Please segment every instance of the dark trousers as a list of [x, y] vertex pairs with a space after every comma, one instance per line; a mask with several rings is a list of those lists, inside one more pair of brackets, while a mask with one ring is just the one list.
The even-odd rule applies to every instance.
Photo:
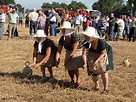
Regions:
[[136, 28], [132, 27], [131, 29], [130, 27], [129, 39], [129, 41], [131, 41], [131, 37], [133, 41], [134, 42], [136, 38]]
[[14, 33], [14, 37], [18, 37], [18, 29], [16, 28]]

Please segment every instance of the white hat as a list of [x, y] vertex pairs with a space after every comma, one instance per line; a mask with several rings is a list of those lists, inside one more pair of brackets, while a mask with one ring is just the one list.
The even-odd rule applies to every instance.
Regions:
[[100, 36], [98, 34], [97, 30], [93, 27], [87, 27], [85, 31], [80, 33], [90, 37], [95, 38], [100, 38]]
[[36, 34], [32, 37], [47, 37], [44, 32], [44, 30], [37, 30]]
[[62, 30], [64, 28], [71, 30], [75, 30], [72, 26], [71, 28], [71, 23], [67, 21], [64, 21], [61, 27], [57, 28], [58, 29]]

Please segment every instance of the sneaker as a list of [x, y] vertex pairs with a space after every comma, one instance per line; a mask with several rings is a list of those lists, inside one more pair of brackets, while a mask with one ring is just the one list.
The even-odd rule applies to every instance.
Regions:
[[55, 78], [54, 77], [50, 77], [48, 81], [49, 82], [54, 82], [55, 80]]
[[41, 77], [43, 78], [39, 79], [39, 82], [46, 82], [47, 80], [47, 78], [45, 77]]

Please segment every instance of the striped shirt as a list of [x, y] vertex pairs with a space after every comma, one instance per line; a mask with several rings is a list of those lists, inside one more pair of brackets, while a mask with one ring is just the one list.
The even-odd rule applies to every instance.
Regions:
[[104, 30], [107, 24], [107, 22], [105, 18], [101, 18], [101, 24], [100, 29], [103, 30]]

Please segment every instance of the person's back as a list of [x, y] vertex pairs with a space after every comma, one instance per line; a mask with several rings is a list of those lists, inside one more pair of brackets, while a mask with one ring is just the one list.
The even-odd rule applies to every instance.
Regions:
[[30, 22], [31, 21], [37, 21], [38, 17], [39, 16], [37, 12], [33, 11], [35, 12], [31, 12], [29, 15]]
[[36, 34], [36, 24], [39, 16], [38, 13], [37, 13], [35, 8], [34, 7], [34, 11], [29, 14], [30, 25], [30, 29], [29, 34], [30, 32], [30, 38], [32, 35], [32, 28], [34, 30], [34, 34]]

